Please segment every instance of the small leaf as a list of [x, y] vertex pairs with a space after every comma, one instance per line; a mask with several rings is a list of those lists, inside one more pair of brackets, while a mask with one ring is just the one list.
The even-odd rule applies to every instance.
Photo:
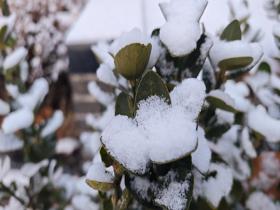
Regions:
[[3, 43], [5, 38], [8, 27], [7, 26], [3, 26], [0, 30], [0, 42]]
[[106, 192], [114, 188], [114, 184], [112, 183], [108, 183], [100, 182], [93, 180], [86, 179], [86, 183], [92, 188], [99, 191], [104, 192]]
[[150, 57], [152, 47], [151, 43], [146, 46], [142, 44], [136, 43], [135, 44], [131, 44], [121, 49], [116, 55], [114, 60], [117, 72], [129, 80], [133, 80], [138, 78], [142, 75], [146, 68]]
[[124, 115], [129, 117], [133, 117], [134, 115], [134, 109], [133, 98], [127, 94], [123, 92], [121, 93], [120, 93], [116, 100], [115, 111], [115, 115]]
[[221, 39], [224, 40], [228, 41], [241, 40], [242, 36], [242, 34], [239, 21], [237, 20], [235, 20], [231, 22], [224, 30], [221, 36]]
[[251, 57], [238, 57], [234, 58], [231, 58], [220, 61], [218, 65], [221, 70], [226, 71], [237, 70], [245, 67], [249, 65], [253, 62], [253, 58]]
[[2, 10], [2, 14], [5, 16], [9, 16], [10, 14], [9, 6], [8, 5], [7, 0], [0, 0], [0, 5]]
[[153, 96], [158, 96], [164, 99], [169, 103], [171, 103], [171, 101], [168, 90], [166, 86], [158, 74], [152, 71], [147, 71], [141, 80], [138, 86], [136, 94], [136, 99], [135, 104], [138, 104], [141, 100], [145, 100], [150, 97]]
[[270, 74], [271, 74], [271, 69], [270, 65], [266, 62], [262, 62], [259, 66], [258, 69], [259, 71], [264, 72]]

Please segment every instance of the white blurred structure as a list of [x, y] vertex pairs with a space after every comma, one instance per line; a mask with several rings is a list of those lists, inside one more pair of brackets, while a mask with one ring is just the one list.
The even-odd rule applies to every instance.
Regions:
[[[122, 33], [136, 27], [141, 29], [145, 33], [151, 33], [153, 29], [161, 26], [165, 21], [158, 5], [161, 2], [165, 2], [170, 0], [90, 0], [77, 21], [73, 25], [68, 34], [66, 42], [67, 42], [68, 46], [87, 46], [102, 40], [111, 40], [117, 37]], [[265, 0], [248, 0], [249, 6], [249, 11], [251, 15], [249, 22], [256, 30], [261, 29], [264, 34], [264, 36], [261, 42], [267, 57], [271, 57], [279, 52], [276, 47], [272, 33], [272, 29], [275, 23], [270, 19], [267, 16], [264, 6]], [[202, 22], [205, 26], [207, 32], [213, 35], [224, 28], [231, 20], [230, 10], [227, 2], [231, 1], [235, 4], [237, 0], [208, 0], [208, 5], [202, 18]]]

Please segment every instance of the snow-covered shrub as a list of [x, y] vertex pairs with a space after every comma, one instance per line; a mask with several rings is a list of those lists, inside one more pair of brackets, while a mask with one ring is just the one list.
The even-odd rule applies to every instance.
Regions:
[[30, 80], [41, 76], [48, 77], [54, 80], [56, 80], [60, 72], [68, 70], [68, 61], [67, 48], [64, 40], [66, 31], [76, 18], [83, 5], [84, 0], [11, 0], [10, 3], [11, 9], [16, 15], [16, 19], [15, 32], [18, 37], [18, 46], [25, 46], [28, 50], [27, 60], [30, 70]]
[[56, 133], [57, 129], [61, 126], [64, 120], [64, 113], [60, 110], [51, 110], [45, 106], [45, 102], [49, 89], [49, 82], [44, 78], [38, 78], [30, 85], [26, 82], [29, 75], [28, 66], [26, 63], [27, 49], [23, 47], [15, 47], [16, 39], [13, 32], [15, 21], [15, 16], [10, 11], [7, 2], [4, 0], [0, 2], [1, 10], [2, 8], [0, 19], [0, 129], [0, 210], [51, 209], [71, 209], [76, 210], [89, 209], [96, 210], [97, 207], [92, 198], [97, 196], [86, 184], [85, 179], [80, 171], [82, 167], [72, 167], [68, 160], [70, 155], [81, 146], [76, 140], [69, 138], [57, 139]]
[[100, 145], [100, 151], [96, 155], [87, 175], [87, 184], [99, 192], [101, 209], [167, 209], [171, 210], [200, 209], [262, 209], [262, 203], [253, 201], [260, 198], [269, 205], [271, 210], [279, 208], [278, 204], [260, 192], [263, 188], [258, 187], [255, 193], [257, 182], [249, 182], [252, 175], [252, 161], [264, 151], [278, 151], [280, 138], [280, 115], [279, 76], [271, 71], [267, 62], [260, 63], [263, 53], [259, 44], [242, 40], [242, 31], [239, 20], [232, 21], [219, 36], [209, 35], [200, 25], [199, 20], [207, 5], [207, 0], [173, 0], [159, 5], [167, 22], [160, 28], [155, 30], [149, 38], [136, 29], [124, 34], [110, 44], [100, 43], [92, 48], [101, 64], [97, 71], [98, 81], [108, 85], [110, 90], [106, 92], [96, 81], [89, 84], [89, 91], [104, 107], [104, 111], [100, 116], [91, 115], [87, 116], [86, 122], [93, 127], [96, 145]]

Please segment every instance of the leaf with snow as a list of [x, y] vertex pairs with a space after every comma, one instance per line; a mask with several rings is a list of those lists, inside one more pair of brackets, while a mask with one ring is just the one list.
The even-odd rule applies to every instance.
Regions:
[[192, 162], [195, 167], [202, 173], [205, 174], [208, 172], [210, 164], [211, 158], [211, 151], [208, 145], [208, 141], [205, 137], [205, 134], [202, 128], [198, 128], [198, 146], [195, 152], [192, 153]]
[[254, 147], [252, 142], [251, 142], [248, 128], [244, 128], [242, 131], [241, 136], [241, 145], [247, 156], [251, 158], [255, 158], [257, 157], [257, 153]]
[[49, 86], [47, 80], [43, 78], [41, 78], [36, 80], [35, 80], [33, 84], [27, 93], [19, 95], [16, 100], [18, 104], [22, 107], [27, 108], [31, 110], [34, 110], [44, 99], [48, 92], [49, 88]]
[[235, 105], [235, 103], [233, 99], [226, 93], [220, 90], [212, 90], [207, 96], [206, 98], [207, 102], [213, 106], [213, 107], [221, 109], [225, 111], [234, 112], [236, 112]]
[[88, 89], [90, 94], [95, 97], [97, 101], [106, 106], [113, 103], [114, 99], [114, 95], [106, 92], [102, 90], [101, 89], [94, 80], [88, 84]]
[[91, 187], [96, 190], [105, 192], [109, 190], [113, 189], [114, 183], [114, 179], [113, 174], [110, 173], [112, 172], [107, 171], [103, 164], [104, 163], [94, 163], [90, 168], [87, 174], [86, 179], [87, 184]]
[[212, 62], [215, 67], [219, 67], [224, 71], [229, 70], [248, 71], [254, 67], [258, 62], [261, 58], [263, 54], [262, 50], [259, 44], [255, 43], [248, 43], [244, 41], [238, 40], [229, 42], [216, 39], [213, 46], [210, 51], [210, 57]]
[[55, 111], [52, 117], [48, 120], [46, 125], [45, 126], [42, 130], [41, 133], [41, 137], [46, 137], [51, 134], [55, 133], [58, 128], [60, 128], [64, 121], [64, 115], [62, 111], [60, 110], [56, 110], [58, 111]]
[[216, 208], [218, 207], [221, 200], [221, 199], [229, 194], [231, 190], [233, 182], [233, 179], [232, 174], [230, 168], [229, 168], [223, 164], [211, 163], [209, 171], [214, 172], [215, 172], [215, 176], [214, 177], [210, 177], [202, 183], [204, 197]]
[[21, 47], [17, 49], [6, 57], [3, 63], [3, 67], [5, 71], [14, 67], [17, 65], [19, 65], [21, 61], [25, 58], [27, 54], [27, 50], [23, 47]]
[[241, 40], [242, 36], [242, 34], [239, 21], [238, 20], [234, 20], [226, 27], [221, 35], [221, 40], [232, 41], [237, 40]]
[[23, 147], [23, 141], [15, 136], [16, 135], [10, 134], [5, 134], [0, 131], [0, 153], [5, 153], [14, 151], [19, 150]]
[[181, 0], [173, 0], [167, 3], [161, 3], [160, 5], [162, 12], [166, 18], [166, 22], [160, 29], [160, 38], [162, 42], [166, 45], [170, 53], [174, 56], [181, 56], [186, 55], [192, 52], [196, 48], [196, 44], [201, 35], [199, 21], [205, 9], [207, 4], [207, 0], [187, 0], [189, 1]]
[[2, 116], [8, 114], [10, 112], [10, 108], [9, 104], [1, 99], [0, 100], [0, 116]]
[[162, 164], [180, 159], [194, 151], [197, 145], [197, 133], [195, 120], [202, 106], [205, 94], [205, 87], [203, 83], [194, 79], [186, 80], [175, 89], [171, 94], [174, 100], [174, 104], [170, 105], [158, 96], [153, 96], [140, 102], [138, 108], [135, 119], [131, 119], [125, 116], [116, 116], [102, 133], [102, 142], [111, 156], [113, 157], [127, 169], [135, 173], [144, 174], [148, 169], [151, 162]]
[[28, 109], [24, 108], [23, 108], [16, 111], [10, 113], [10, 114], [5, 117], [2, 123], [2, 129], [4, 133], [8, 134], [13, 133], [21, 129], [24, 129], [29, 127], [32, 125], [34, 118], [33, 112]]
[[61, 140], [60, 138], [56, 144], [56, 149], [55, 147], [56, 154], [70, 155], [71, 154], [76, 150], [79, 146], [78, 140], [68, 137], [62, 139]]
[[114, 73], [112, 67], [111, 69], [108, 65], [104, 64], [101, 64], [97, 70], [96, 73], [96, 75], [98, 79], [99, 80], [104, 83], [112, 86], [118, 86], [118, 81]]
[[260, 106], [259, 106], [254, 109], [250, 110], [248, 114], [248, 125], [250, 128], [264, 136], [267, 141], [272, 143], [276, 143], [280, 141], [280, 121], [269, 116], [267, 112], [264, 107]]

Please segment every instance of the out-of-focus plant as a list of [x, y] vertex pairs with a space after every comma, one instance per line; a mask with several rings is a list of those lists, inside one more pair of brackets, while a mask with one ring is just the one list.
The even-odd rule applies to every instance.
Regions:
[[[92, 47], [97, 59], [102, 63], [97, 71], [98, 81], [108, 85], [111, 91], [106, 92], [95, 82], [89, 83], [89, 90], [104, 107], [104, 112], [100, 116], [88, 115], [85, 121], [95, 129], [92, 135], [100, 136], [101, 148], [87, 174], [87, 184], [99, 192], [101, 209], [167, 209], [172, 210], [199, 209], [235, 209], [261, 210], [264, 205], [271, 210], [276, 210], [280, 206], [266, 192], [259, 184], [256, 177], [251, 183], [253, 162], [261, 153], [279, 151], [280, 102], [279, 89], [280, 81], [278, 76], [270, 70], [270, 66], [265, 62], [258, 64], [263, 54], [259, 44], [245, 41], [242, 37], [241, 21], [233, 20], [218, 37], [209, 36], [199, 25], [199, 20], [207, 4], [205, 0], [193, 1], [173, 0], [169, 3], [160, 4], [166, 23], [149, 37], [135, 29], [123, 35], [110, 44], [102, 43]], [[265, 177], [274, 176], [274, 182], [266, 183], [267, 188], [278, 182], [279, 178], [274, 172], [279, 171], [277, 159], [273, 156], [274, 163], [266, 169], [275, 171]], [[250, 72], [255, 67], [254, 72]]]
[[17, 42], [19, 46], [25, 46], [28, 50], [27, 60], [30, 70], [30, 79], [32, 80], [41, 76], [48, 77], [54, 80], [57, 80], [59, 74], [63, 71], [68, 70], [68, 62], [67, 48], [64, 40], [66, 31], [77, 17], [80, 10], [85, 2], [84, 0], [45, 0], [41, 1], [33, 0], [11, 0], [10, 2], [12, 11], [16, 14], [16, 20], [15, 31], [18, 36], [18, 40]]
[[70, 209], [75, 210], [90, 209], [94, 210], [98, 208], [93, 199], [96, 195], [85, 183], [85, 179], [82, 175], [82, 166], [71, 167], [71, 154], [76, 151], [80, 146], [76, 140], [70, 138], [66, 138], [58, 140], [56, 133], [57, 129], [60, 128], [64, 120], [64, 113], [60, 110], [53, 110], [45, 104], [49, 88], [49, 82], [44, 78], [37, 78], [32, 83], [28, 82], [29, 72], [29, 68], [25, 58], [28, 56], [28, 50], [23, 47], [17, 47], [17, 38], [14, 32], [14, 25], [16, 24], [15, 15], [10, 11], [6, 0], [0, 0], [1, 9], [0, 24], [0, 136], [0, 209], [11, 210], [23, 210], [28, 209], [32, 210], [43, 209]]

